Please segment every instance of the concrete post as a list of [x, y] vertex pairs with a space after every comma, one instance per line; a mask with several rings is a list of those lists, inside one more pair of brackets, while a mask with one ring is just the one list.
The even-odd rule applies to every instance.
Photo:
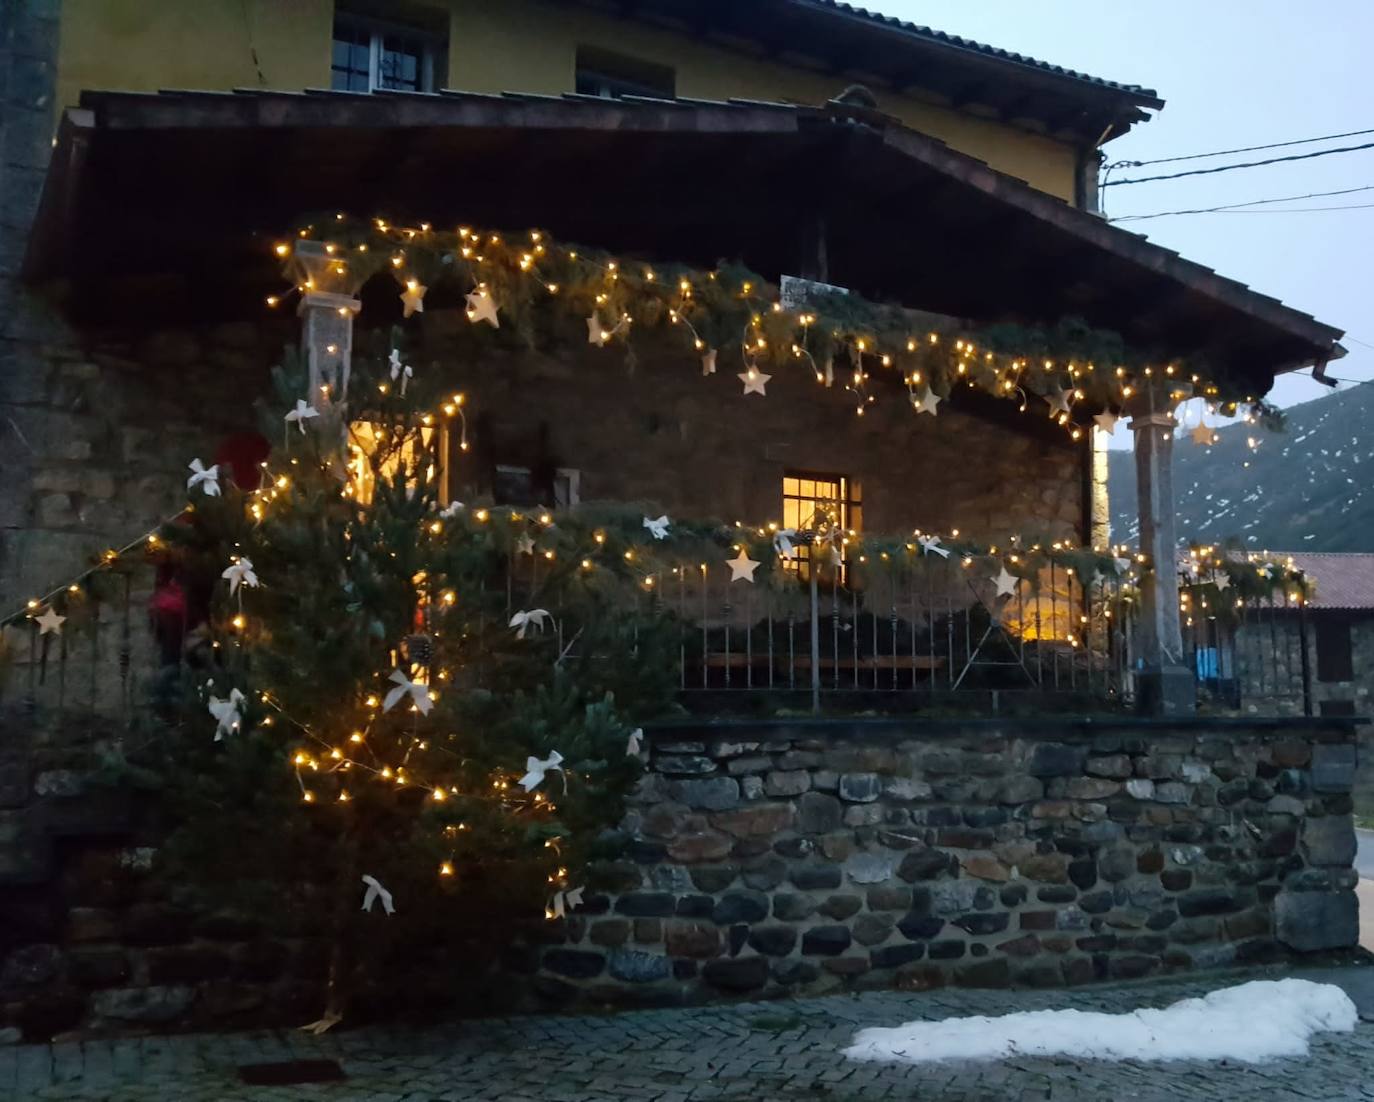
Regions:
[[1141, 607], [1138, 625], [1138, 700], [1142, 710], [1155, 715], [1189, 714], [1197, 708], [1194, 674], [1184, 663], [1181, 625], [1174, 496], [1172, 482], [1172, 454], [1175, 420], [1169, 412], [1143, 411], [1134, 414], [1129, 426], [1134, 433], [1141, 551], [1149, 558], [1141, 579]]

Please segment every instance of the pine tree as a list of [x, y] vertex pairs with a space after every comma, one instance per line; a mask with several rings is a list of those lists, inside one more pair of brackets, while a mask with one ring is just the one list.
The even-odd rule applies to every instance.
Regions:
[[[342, 1018], [354, 993], [367, 984], [385, 1001], [399, 961], [442, 963], [455, 945], [474, 940], [496, 946], [533, 918], [558, 920], [580, 902], [578, 869], [598, 845], [613, 844], [625, 794], [642, 770], [631, 735], [638, 718], [663, 709], [672, 685], [662, 618], [641, 603], [643, 581], [617, 549], [592, 562], [573, 548], [605, 548], [606, 533], [577, 518], [441, 502], [443, 456], [463, 426], [463, 401], [420, 373], [404, 374], [395, 335], [353, 363], [348, 398], [321, 390], [307, 402], [305, 366], [292, 355], [275, 374], [275, 397], [261, 406], [263, 431], [278, 440], [255, 489], [224, 482], [219, 496], [193, 492], [193, 510], [166, 534], [187, 574], [217, 577], [207, 643], [192, 662], [183, 750], [177, 760], [183, 824], [171, 848], [202, 892], [283, 917], [318, 943], [328, 987], [319, 1029]], [[435, 965], [435, 986], [453, 986], [453, 971]]]

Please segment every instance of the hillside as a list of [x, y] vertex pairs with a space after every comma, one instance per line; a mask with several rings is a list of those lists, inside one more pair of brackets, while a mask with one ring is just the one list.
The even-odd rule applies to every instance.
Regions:
[[[1299, 551], [1374, 551], [1374, 395], [1374, 385], [1360, 385], [1288, 409], [1286, 430], [1279, 434], [1239, 423], [1220, 430], [1218, 443], [1208, 449], [1193, 442], [1185, 431], [1175, 441], [1174, 477], [1180, 540], [1218, 542], [1237, 538], [1248, 548]], [[1135, 542], [1137, 535], [1135, 469], [1131, 452], [1110, 452], [1110, 486], [1113, 541]], [[1259, 439], [1260, 447], [1251, 452], [1246, 435]]]

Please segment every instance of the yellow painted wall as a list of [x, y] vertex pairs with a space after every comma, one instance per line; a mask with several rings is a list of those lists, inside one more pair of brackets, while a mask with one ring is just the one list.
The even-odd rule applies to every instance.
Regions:
[[[63, 0], [58, 89], [62, 106], [74, 104], [81, 89], [127, 89], [260, 87], [291, 90], [328, 86], [333, 0]], [[732, 97], [821, 103], [844, 89], [845, 80], [761, 60], [665, 30], [535, 0], [430, 0], [429, 6], [451, 8], [448, 86], [482, 92], [523, 91], [556, 94], [573, 90], [576, 47], [592, 46], [675, 68], [679, 96], [718, 99]], [[1075, 152], [1069, 145], [876, 89], [882, 108], [906, 123], [1060, 198], [1073, 199]]]

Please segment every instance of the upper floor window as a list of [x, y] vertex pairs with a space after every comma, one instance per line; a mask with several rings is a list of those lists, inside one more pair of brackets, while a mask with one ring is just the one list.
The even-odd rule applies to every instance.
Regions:
[[596, 48], [581, 46], [576, 51], [576, 93], [607, 98], [629, 96], [668, 99], [675, 98], [675, 72], [671, 67], [659, 65]]
[[423, 92], [432, 92], [439, 86], [444, 44], [442, 35], [420, 27], [385, 22], [346, 12], [335, 14], [332, 49], [331, 86], [334, 90], [366, 92], [382, 89]]

